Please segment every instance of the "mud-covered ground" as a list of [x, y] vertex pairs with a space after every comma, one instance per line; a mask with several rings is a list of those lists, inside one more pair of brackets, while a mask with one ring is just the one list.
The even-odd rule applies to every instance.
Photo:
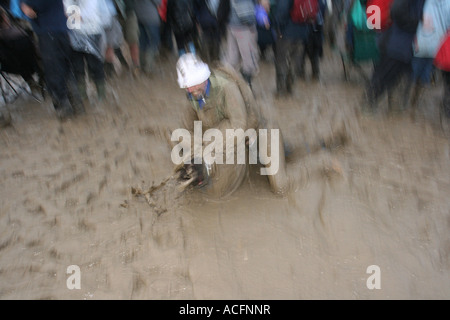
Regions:
[[[267, 60], [261, 61], [261, 70], [253, 85], [255, 94], [267, 116], [278, 120], [288, 148], [288, 172], [295, 182], [286, 198], [272, 194], [265, 178], [253, 167], [242, 185], [229, 199], [211, 200], [195, 191], [180, 192], [172, 179], [155, 191], [150, 201], [131, 192], [136, 188], [146, 191], [152, 185], [157, 186], [172, 174], [171, 150], [163, 133], [165, 128], [180, 126], [180, 110], [187, 107], [185, 93], [176, 86], [175, 57], [165, 56], [156, 76], [135, 80], [126, 72], [109, 82], [109, 100], [104, 104], [87, 106], [87, 114], [62, 124], [57, 120], [48, 99], [41, 104], [25, 96], [8, 106], [12, 116], [12, 126], [0, 129], [0, 299], [448, 299], [450, 295], [450, 191], [449, 138], [441, 128], [438, 109], [443, 85], [438, 81], [423, 94], [414, 118], [409, 111], [390, 114], [383, 103], [378, 113], [372, 116], [360, 113], [363, 79], [353, 72], [348, 83], [343, 80], [343, 69], [339, 53], [326, 47], [320, 82], [300, 81], [295, 84], [293, 98], [274, 99], [275, 77], [273, 64]], [[69, 289], [67, 268], [73, 265], [79, 266], [81, 289]], [[382, 285], [379, 289], [368, 289], [368, 282]], [[368, 272], [368, 266], [379, 266], [379, 272]]]

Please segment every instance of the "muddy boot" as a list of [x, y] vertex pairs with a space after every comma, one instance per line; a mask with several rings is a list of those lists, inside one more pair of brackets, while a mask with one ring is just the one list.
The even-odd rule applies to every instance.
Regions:
[[55, 111], [57, 116], [59, 120], [64, 121], [70, 118], [74, 115], [74, 111], [70, 102], [68, 98], [65, 99], [59, 103], [54, 103]]
[[75, 81], [69, 81], [68, 84], [68, 99], [72, 107], [72, 111], [76, 114], [81, 114], [85, 113], [85, 110], [84, 105], [88, 99], [86, 91], [86, 84], [84, 81], [75, 83]]
[[369, 115], [373, 114], [376, 112], [377, 108], [376, 97], [375, 99], [373, 91], [370, 86], [371, 85], [367, 85], [364, 91], [362, 102], [361, 109], [364, 114]]
[[320, 80], [320, 74], [319, 63], [319, 59], [315, 57], [311, 63], [312, 71], [312, 80], [316, 82]]
[[292, 89], [294, 81], [294, 76], [292, 72], [289, 72], [289, 73], [286, 78], [286, 88], [288, 95], [292, 95]]
[[278, 97], [282, 97], [287, 95], [286, 84], [285, 76], [277, 75], [276, 80], [276, 91], [275, 95]]
[[11, 124], [11, 116], [8, 110], [4, 109], [6, 110], [0, 110], [0, 128], [6, 127], [7, 126]]
[[313, 70], [312, 76], [312, 80], [313, 82], [317, 82], [320, 81], [320, 74], [318, 70]]
[[289, 96], [292, 92], [292, 85], [289, 76], [283, 75], [277, 75], [276, 81], [277, 86], [276, 97], [280, 98]]
[[397, 85], [393, 87], [387, 89], [388, 101], [388, 111], [391, 113], [400, 113], [408, 109], [409, 102], [410, 100], [410, 96], [409, 83], [401, 79]]
[[447, 119], [450, 119], [450, 99], [448, 96], [446, 100], [445, 98], [442, 105], [443, 106], [443, 110], [444, 114]]
[[109, 78], [111, 78], [115, 76], [115, 71], [114, 64], [111, 62], [105, 62], [104, 65], [105, 75]]
[[83, 80], [79, 81], [77, 81], [77, 87], [79, 96], [82, 101], [87, 101], [88, 99], [87, 91], [86, 86], [86, 82]]
[[388, 108], [389, 113], [393, 113], [398, 112], [399, 108], [399, 103], [398, 98], [394, 92], [388, 90], [387, 94]]
[[411, 100], [411, 107], [416, 108], [418, 107], [418, 103], [420, 98], [422, 95], [425, 88], [422, 84], [418, 83], [419, 84], [416, 84], [413, 90]]
[[151, 51], [147, 51], [144, 55], [144, 64], [142, 64], [143, 70], [146, 75], [152, 75], [155, 71], [155, 65], [156, 53]]
[[106, 95], [106, 87], [105, 80], [98, 80], [94, 82], [97, 90], [97, 96], [99, 101], [103, 101], [105, 99]]
[[[67, 111], [61, 111], [62, 114], [67, 113], [71, 116], [73, 114], [81, 114], [85, 112], [84, 108], [84, 104], [87, 99], [86, 89], [86, 85], [81, 85], [81, 88], [86, 96], [85, 101], [81, 97], [79, 83], [74, 80], [69, 80], [67, 83], [67, 99], [66, 99], [69, 103], [70, 107], [66, 107]], [[65, 102], [61, 102], [61, 104], [53, 102], [55, 109], [57, 109], [65, 104]], [[63, 119], [66, 116], [62, 115]]]

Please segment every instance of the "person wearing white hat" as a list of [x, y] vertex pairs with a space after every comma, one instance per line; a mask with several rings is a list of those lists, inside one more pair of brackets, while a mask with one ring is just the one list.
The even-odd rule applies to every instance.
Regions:
[[[186, 109], [184, 120], [184, 127], [191, 132], [195, 132], [195, 121], [201, 121], [202, 135], [209, 129], [218, 129], [221, 133], [223, 138], [221, 151], [214, 146], [215, 153], [228, 156], [235, 156], [238, 144], [246, 142], [248, 146], [256, 141], [248, 137], [236, 137], [234, 148], [228, 149], [227, 144], [227, 136], [240, 129], [246, 132], [250, 129], [257, 130], [263, 120], [257, 103], [250, 88], [241, 75], [232, 67], [220, 66], [211, 71], [209, 66], [193, 54], [187, 53], [180, 57], [176, 65], [179, 87], [186, 90], [191, 107]], [[206, 169], [204, 160], [202, 166], [195, 167], [207, 175], [200, 174], [204, 180], [198, 179], [194, 183], [208, 186], [202, 190], [215, 197], [223, 197], [232, 193], [242, 184], [247, 172], [248, 164], [214, 164]], [[284, 152], [283, 143], [280, 143], [279, 154], [280, 164], [278, 172], [272, 176], [268, 176], [272, 189], [276, 193], [285, 193], [288, 184], [284, 164]], [[203, 142], [203, 149], [217, 143], [215, 139], [211, 142]], [[194, 158], [195, 153], [184, 156]], [[190, 140], [191, 146], [190, 150], [194, 150]], [[178, 170], [184, 166], [177, 166]]]

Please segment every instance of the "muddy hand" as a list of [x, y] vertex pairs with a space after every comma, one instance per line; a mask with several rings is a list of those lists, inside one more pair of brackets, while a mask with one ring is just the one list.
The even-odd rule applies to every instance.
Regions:
[[198, 173], [195, 169], [194, 171], [194, 166], [190, 164], [184, 166], [184, 171], [180, 172], [180, 178], [184, 180], [179, 186], [179, 191], [183, 191], [194, 182], [197, 181], [198, 177]]

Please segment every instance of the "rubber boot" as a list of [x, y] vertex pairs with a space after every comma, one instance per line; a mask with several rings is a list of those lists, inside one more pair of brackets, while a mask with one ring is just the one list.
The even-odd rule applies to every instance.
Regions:
[[68, 98], [71, 105], [75, 114], [81, 114], [85, 113], [84, 103], [88, 100], [86, 89], [86, 85], [85, 81], [74, 82], [76, 81], [74, 80], [69, 80], [68, 83]]
[[276, 78], [276, 84], [277, 88], [276, 95], [278, 97], [283, 97], [288, 95], [287, 84], [287, 77], [284, 75], [278, 74]]
[[5, 109], [3, 110], [0, 109], [0, 128], [8, 126], [11, 124], [11, 116], [8, 110]]
[[56, 103], [54, 103], [56, 114], [59, 119], [59, 120], [64, 121], [72, 117], [75, 113], [70, 102], [68, 98], [66, 98], [61, 101]]
[[106, 95], [106, 89], [105, 80], [98, 80], [94, 82], [97, 90], [97, 96], [99, 101], [103, 101], [105, 99]]
[[77, 82], [77, 86], [79, 94], [80, 97], [82, 101], [84, 101], [88, 100], [86, 85], [86, 81], [82, 80], [78, 81]]
[[152, 50], [149, 50], [145, 52], [143, 59], [144, 64], [142, 65], [142, 69], [146, 75], [150, 76], [151, 75], [155, 73], [155, 62], [157, 54], [158, 53]]
[[244, 73], [242, 73], [242, 75], [243, 79], [247, 82], [250, 88], [252, 89], [252, 76], [248, 74]]
[[417, 108], [419, 100], [425, 88], [425, 86], [420, 83], [416, 83], [416, 84], [413, 91], [411, 99], [411, 105], [413, 108]]
[[319, 61], [318, 57], [314, 57], [311, 63], [312, 71], [312, 80], [317, 82], [318, 81], [320, 80], [320, 76]]
[[112, 78], [115, 74], [115, 70], [114, 66], [112, 62], [105, 62], [104, 65], [105, 74], [108, 78]]

